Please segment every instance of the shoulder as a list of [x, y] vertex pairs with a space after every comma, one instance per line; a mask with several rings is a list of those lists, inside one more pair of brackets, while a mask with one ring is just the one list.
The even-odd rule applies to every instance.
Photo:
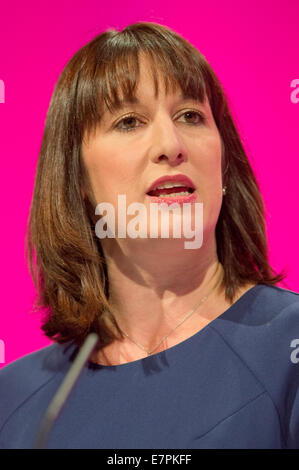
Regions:
[[276, 286], [269, 286], [261, 284], [253, 287], [242, 296], [226, 311], [220, 317], [213, 327], [233, 349], [249, 361], [256, 361], [256, 367], [269, 366], [272, 361], [279, 361], [275, 364], [287, 360], [287, 365], [293, 364], [291, 357], [296, 340], [299, 336], [299, 293]]
[[268, 334], [275, 333], [278, 329], [282, 333], [286, 334], [290, 331], [294, 333], [293, 328], [294, 324], [299, 327], [299, 293], [276, 286], [270, 286], [262, 284], [258, 284], [253, 287], [243, 294], [220, 318], [222, 320], [219, 325], [223, 332], [237, 329], [249, 335], [253, 334], [255, 338]]
[[270, 286], [262, 284], [257, 284], [246, 292], [212, 324], [213, 327], [231, 347], [245, 356], [250, 360], [254, 360], [261, 359], [261, 354], [264, 359], [268, 359], [275, 358], [277, 354], [281, 357], [288, 357], [290, 360], [291, 348], [295, 345], [295, 341], [299, 336], [299, 293], [276, 286]]
[[235, 354], [248, 370], [263, 387], [270, 397], [280, 418], [282, 428], [287, 440], [293, 444], [298, 439], [299, 431], [299, 293], [276, 286], [269, 286], [260, 284], [255, 286], [247, 292], [225, 312], [213, 326], [213, 329], [226, 344], [233, 354]]
[[67, 371], [69, 367], [68, 356], [68, 352], [72, 345], [69, 343], [62, 345], [56, 343], [26, 355], [21, 358], [14, 361], [3, 368], [0, 372], [0, 430], [12, 413], [40, 389], [52, 380], [59, 373]]

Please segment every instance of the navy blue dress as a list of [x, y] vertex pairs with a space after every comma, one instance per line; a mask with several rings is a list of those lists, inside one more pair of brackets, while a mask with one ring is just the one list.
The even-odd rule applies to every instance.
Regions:
[[[115, 366], [86, 365], [50, 435], [47, 448], [162, 449], [223, 448], [238, 449], [270, 448], [299, 448], [299, 294], [276, 286], [255, 285], [222, 314], [190, 338], [166, 350], [143, 359]], [[0, 448], [31, 448], [42, 417], [69, 368], [77, 347], [71, 342], [61, 345], [54, 343], [9, 364], [0, 371]]]

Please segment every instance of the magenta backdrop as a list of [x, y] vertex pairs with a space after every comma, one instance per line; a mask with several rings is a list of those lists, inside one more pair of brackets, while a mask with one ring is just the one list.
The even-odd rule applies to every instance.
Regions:
[[51, 343], [40, 331], [40, 316], [30, 313], [35, 293], [24, 257], [24, 233], [33, 187], [36, 164], [47, 110], [54, 85], [67, 61], [85, 43], [108, 28], [121, 28], [136, 21], [150, 21], [166, 25], [181, 34], [199, 49], [211, 64], [225, 88], [233, 114], [261, 188], [267, 211], [267, 228], [271, 263], [276, 270], [288, 269], [287, 288], [299, 292], [297, 236], [299, 232], [297, 214], [299, 157], [298, 148], [299, 82], [299, 38], [298, 34], [299, 0], [253, 0], [223, 0], [210, 2], [195, 0], [187, 2], [153, 0], [125, 1], [114, 0], [109, 7], [108, 2], [92, 0], [78, 1], [53, 0], [47, 4], [38, 1], [20, 2], [8, 1], [2, 2], [0, 16], [0, 126], [2, 224], [1, 237], [1, 279], [2, 293], [0, 327], [0, 366]]

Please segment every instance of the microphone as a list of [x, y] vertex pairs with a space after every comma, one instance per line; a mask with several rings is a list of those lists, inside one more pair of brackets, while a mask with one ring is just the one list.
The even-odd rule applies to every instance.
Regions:
[[62, 409], [70, 394], [82, 371], [89, 357], [99, 340], [97, 333], [90, 333], [86, 338], [66, 376], [48, 407], [42, 420], [33, 445], [33, 449], [44, 449], [48, 440], [50, 432]]

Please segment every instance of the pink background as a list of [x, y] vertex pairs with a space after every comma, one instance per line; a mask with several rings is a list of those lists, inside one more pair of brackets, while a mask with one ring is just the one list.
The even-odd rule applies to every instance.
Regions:
[[[20, 2], [2, 1], [0, 16], [0, 78], [5, 84], [5, 103], [0, 104], [0, 148], [2, 217], [1, 240], [1, 280], [0, 339], [5, 343], [5, 362], [0, 367], [16, 359], [51, 343], [40, 331], [40, 317], [30, 313], [34, 297], [34, 288], [24, 258], [24, 234], [33, 187], [36, 164], [47, 110], [54, 86], [65, 64], [81, 46], [98, 34], [111, 27], [121, 28], [138, 21], [156, 22], [174, 29], [197, 47], [211, 64], [227, 92], [232, 112], [260, 185], [267, 211], [267, 229], [270, 251], [270, 261], [276, 270], [288, 268], [287, 284], [289, 289], [299, 292], [299, 277], [297, 268], [299, 257], [297, 248], [298, 230], [298, 178], [299, 162], [298, 139], [299, 103], [299, 41], [298, 30], [299, 0], [278, 1], [274, 0], [232, 0], [208, 2], [199, 0], [184, 2], [154, 0], [120, 1], [107, 2], [96, 0], [75, 1], [53, 0], [47, 4], [38, 1]], [[291, 82], [297, 79], [296, 89], [291, 87]]]

